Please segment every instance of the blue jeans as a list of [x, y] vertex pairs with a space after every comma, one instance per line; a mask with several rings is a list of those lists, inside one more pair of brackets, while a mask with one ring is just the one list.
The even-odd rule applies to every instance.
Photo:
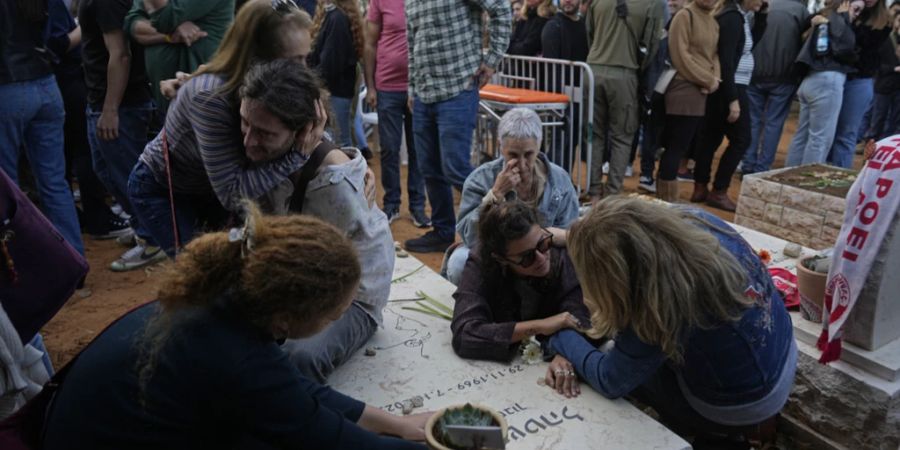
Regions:
[[383, 200], [384, 211], [389, 211], [400, 206], [402, 190], [400, 184], [400, 159], [401, 137], [404, 129], [409, 158], [407, 186], [410, 211], [424, 211], [425, 203], [425, 185], [419, 169], [415, 149], [413, 134], [413, 122], [412, 115], [407, 108], [407, 100], [408, 96], [406, 92], [393, 92], [377, 91], [377, 101], [378, 127], [380, 140], [381, 180], [385, 192]]
[[802, 82], [798, 91], [798, 96], [800, 103], [800, 110], [797, 129], [791, 143], [785, 163], [786, 167], [815, 163], [824, 163], [835, 137], [835, 129], [841, 110], [843, 99], [842, 93], [846, 78], [845, 74], [833, 71], [811, 72]]
[[97, 124], [102, 111], [89, 105], [86, 109], [88, 138], [92, 152], [94, 171], [109, 193], [113, 195], [127, 213], [131, 215], [130, 224], [137, 236], [148, 241], [149, 245], [156, 245], [151, 235], [142, 223], [127, 194], [129, 176], [143, 151], [148, 139], [149, 124], [155, 109], [151, 101], [135, 105], [121, 105], [118, 112], [119, 124], [118, 135], [116, 139], [108, 141], [101, 139], [97, 136]]
[[871, 104], [874, 94], [874, 78], [857, 78], [846, 81], [843, 91], [843, 100], [835, 131], [835, 137], [827, 161], [831, 164], [839, 167], [848, 168], [852, 167], [858, 136], [859, 128], [865, 114]]
[[[154, 242], [159, 246], [171, 257], [175, 257], [175, 235], [168, 186], [156, 180], [155, 176], [147, 165], [139, 161], [133, 168], [128, 183], [128, 196], [131, 202], [136, 208], [137, 215]], [[204, 223], [216, 229], [226, 222], [228, 214], [214, 196], [195, 196], [174, 194], [176, 220], [178, 225], [179, 242], [182, 246], [191, 240]]]
[[354, 114], [354, 119], [353, 123], [354, 131], [354, 136], [356, 140], [357, 147], [360, 149], [368, 148], [368, 143], [366, 137], [361, 114]]
[[797, 86], [789, 83], [752, 83], [747, 90], [750, 109], [751, 133], [751, 144], [742, 161], [743, 174], [768, 171], [774, 161], [784, 124], [790, 109], [791, 101]]
[[350, 118], [351, 116], [351, 109], [352, 99], [340, 97], [332, 96], [330, 100], [332, 112], [334, 112], [337, 130], [332, 130], [332, 136], [336, 144], [342, 147], [352, 146], [352, 127]]
[[64, 151], [64, 104], [53, 74], [43, 78], [21, 82], [0, 84], [0, 162], [0, 166], [14, 182], [18, 183], [18, 166], [20, 150], [24, 148], [35, 178], [43, 212], [47, 218], [74, 249], [83, 255], [84, 250], [77, 213], [71, 191], [67, 181]]
[[324, 384], [327, 378], [337, 367], [345, 362], [370, 339], [377, 329], [378, 325], [359, 304], [354, 301], [343, 315], [319, 333], [310, 337], [301, 339], [287, 339], [281, 348], [287, 353], [292, 363], [297, 366], [301, 374], [318, 382]]
[[452, 186], [461, 191], [466, 179], [473, 169], [470, 163], [472, 136], [475, 126], [479, 97], [478, 90], [473, 87], [448, 100], [426, 104], [416, 97], [413, 114], [413, 125], [419, 169], [424, 177], [429, 201], [432, 207], [432, 223], [435, 231], [445, 240], [454, 240], [456, 221], [454, 211]]

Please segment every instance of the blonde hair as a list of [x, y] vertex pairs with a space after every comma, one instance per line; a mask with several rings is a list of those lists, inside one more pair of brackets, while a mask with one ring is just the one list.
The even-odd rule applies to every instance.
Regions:
[[754, 302], [744, 295], [747, 279], [746, 274], [735, 258], [705, 227], [719, 228], [686, 211], [635, 198], [614, 195], [601, 201], [582, 219], [572, 225], [568, 235], [568, 249], [584, 292], [584, 300], [591, 312], [591, 327], [588, 334], [594, 337], [612, 336], [627, 327], [631, 328], [643, 342], [660, 346], [668, 357], [677, 362], [682, 361], [681, 341], [685, 332], [693, 328], [712, 328], [724, 321], [738, 320], [743, 309]]
[[[350, 25], [354, 48], [354, 52], [359, 60], [363, 60], [364, 44], [363, 21], [357, 0], [332, 0], [332, 3], [342, 12], [347, 16]], [[326, 13], [324, 0], [318, 0], [315, 15], [313, 19], [312, 32], [313, 48], [316, 48], [316, 42], [324, 20]]]
[[302, 30], [309, 30], [312, 25], [310, 16], [291, 2], [280, 3], [275, 9], [270, 0], [251, 0], [241, 7], [216, 52], [208, 63], [195, 74], [209, 73], [222, 74], [226, 80], [221, 89], [225, 92], [234, 92], [240, 86], [247, 71], [254, 62], [269, 61], [282, 57], [285, 52], [285, 25], [291, 24]]

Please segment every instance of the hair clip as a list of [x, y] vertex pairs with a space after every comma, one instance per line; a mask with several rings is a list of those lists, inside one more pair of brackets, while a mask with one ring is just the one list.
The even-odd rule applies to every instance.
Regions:
[[253, 240], [254, 228], [248, 216], [247, 220], [242, 228], [231, 228], [228, 233], [228, 238], [229, 242], [241, 242], [241, 254], [242, 258], [246, 258], [253, 249]]

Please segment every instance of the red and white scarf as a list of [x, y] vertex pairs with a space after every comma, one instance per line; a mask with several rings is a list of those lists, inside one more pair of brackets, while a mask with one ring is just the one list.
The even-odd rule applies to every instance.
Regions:
[[900, 135], [895, 135], [877, 143], [875, 152], [866, 163], [847, 195], [847, 205], [841, 230], [837, 241], [825, 291], [823, 330], [816, 345], [823, 352], [819, 360], [823, 364], [840, 359], [842, 328], [858, 298], [887, 231], [900, 204]]

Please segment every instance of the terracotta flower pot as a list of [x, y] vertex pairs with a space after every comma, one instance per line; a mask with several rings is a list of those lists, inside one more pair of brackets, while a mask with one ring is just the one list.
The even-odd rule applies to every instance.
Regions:
[[796, 266], [798, 278], [797, 285], [800, 296], [800, 308], [802, 317], [807, 320], [817, 323], [821, 323], [825, 288], [826, 288], [827, 274], [819, 273], [808, 269], [802, 264], [812, 256], [801, 259]]
[[[446, 410], [460, 408], [465, 405], [453, 405], [441, 409], [434, 413], [428, 420], [425, 425], [426, 441], [428, 447], [432, 450], [452, 450], [452, 449], [438, 442], [434, 435], [434, 428], [438, 420], [442, 417]], [[472, 404], [472, 406], [476, 408], [489, 413], [493, 418], [495, 423], [500, 426], [505, 440], [508, 440], [508, 424], [499, 412], [489, 407], [479, 404]]]

